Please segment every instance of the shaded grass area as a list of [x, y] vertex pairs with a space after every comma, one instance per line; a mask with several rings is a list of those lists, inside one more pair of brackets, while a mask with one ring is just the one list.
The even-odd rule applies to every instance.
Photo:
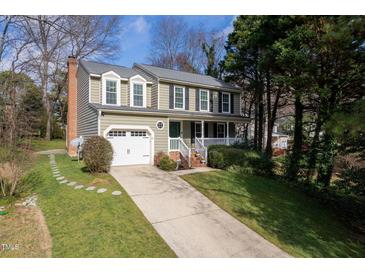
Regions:
[[[39, 205], [45, 217], [52, 239], [52, 257], [172, 257], [176, 256], [148, 222], [120, 185], [110, 176], [106, 174], [100, 177], [108, 181], [108, 191], [101, 194], [84, 190], [76, 190], [71, 187], [59, 184], [52, 175], [48, 157], [40, 154], [34, 169], [29, 176], [30, 181], [34, 182], [34, 191], [38, 193]], [[72, 161], [67, 155], [57, 155], [56, 160], [62, 175], [69, 179], [74, 179], [81, 183], [88, 182], [95, 180], [97, 176], [85, 173], [82, 166], [76, 161]], [[111, 189], [117, 189], [123, 192], [121, 196], [111, 196]]]
[[365, 244], [347, 225], [340, 221], [335, 211], [325, 206], [315, 199], [298, 190], [277, 181], [262, 177], [250, 175], [244, 175], [226, 171], [217, 171], [213, 172], [190, 174], [182, 177], [218, 205], [240, 221], [291, 255], [299, 257], [365, 257]]
[[31, 142], [31, 149], [34, 151], [41, 151], [55, 149], [65, 149], [65, 140], [61, 139], [54, 139], [49, 141], [42, 139], [32, 139]]

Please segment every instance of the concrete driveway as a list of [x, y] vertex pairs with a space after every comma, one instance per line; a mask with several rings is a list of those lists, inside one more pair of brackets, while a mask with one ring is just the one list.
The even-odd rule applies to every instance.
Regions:
[[162, 171], [153, 166], [128, 166], [124, 167], [112, 167], [110, 172], [119, 182], [160, 235], [179, 257], [289, 257], [287, 254], [266, 240], [224, 211], [190, 185], [175, 174]]

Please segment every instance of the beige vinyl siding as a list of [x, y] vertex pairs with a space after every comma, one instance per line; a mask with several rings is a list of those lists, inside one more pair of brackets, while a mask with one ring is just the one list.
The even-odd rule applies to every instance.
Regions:
[[90, 101], [93, 103], [101, 103], [102, 100], [101, 95], [101, 83], [100, 78], [92, 77], [90, 77]]
[[[159, 91], [160, 97], [160, 109], [165, 109], [163, 110], [169, 109], [169, 89], [170, 84], [168, 83], [160, 83], [160, 93]], [[189, 89], [189, 111], [196, 111], [196, 87], [187, 85], [176, 85], [186, 87]]]
[[167, 83], [161, 83], [160, 81], [159, 88], [160, 88], [159, 93], [159, 109], [169, 109], [169, 84]]
[[153, 109], [157, 109], [158, 107], [158, 85], [157, 81], [153, 81], [153, 83], [151, 89], [151, 106]]
[[[161, 151], [167, 153], [168, 151], [168, 119], [164, 117], [157, 117], [143, 116], [129, 115], [117, 114], [105, 113], [104, 116], [100, 117], [100, 132], [103, 137], [104, 135], [104, 131], [111, 125], [125, 125], [132, 126], [130, 125], [143, 126], [149, 126], [154, 133], [154, 146], [155, 154]], [[157, 129], [156, 124], [157, 121], [163, 121], [165, 125], [162, 130]]]
[[196, 88], [190, 87], [189, 88], [189, 111], [196, 111]]
[[123, 106], [127, 106], [128, 104], [128, 96], [129, 98], [128, 89], [128, 82], [126, 81], [121, 81], [121, 105]]
[[234, 110], [233, 110], [235, 115], [240, 115], [240, 94], [233, 94], [234, 96]]
[[89, 76], [85, 70], [80, 66], [79, 66], [77, 74], [77, 135], [85, 137], [93, 136], [98, 134], [98, 116], [97, 111], [89, 106]]
[[[169, 89], [170, 83], [162, 82], [160, 82], [160, 92], [159, 90], [160, 98], [160, 109], [164, 110], [168, 110], [169, 108]], [[199, 88], [195, 86], [183, 85], [178, 85], [180, 86], [184, 86], [189, 88], [189, 111], [194, 112], [196, 111], [196, 90], [201, 88]], [[215, 90], [211, 90], [213, 93], [213, 113], [218, 114], [219, 112], [219, 91]], [[240, 94], [236, 93], [231, 93], [232, 96], [234, 96], [234, 114], [236, 115], [240, 115]], [[205, 89], [208, 90], [210, 89]]]

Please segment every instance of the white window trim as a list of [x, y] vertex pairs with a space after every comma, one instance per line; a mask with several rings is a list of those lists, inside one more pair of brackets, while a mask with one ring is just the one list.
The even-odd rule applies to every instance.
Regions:
[[[139, 75], [136, 75], [130, 78], [130, 105], [131, 107], [142, 108], [146, 108], [147, 102], [147, 81], [143, 77]], [[143, 106], [135, 106], [134, 103], [134, 84], [141, 84], [143, 87]]]
[[[173, 101], [174, 105], [173, 104], [174, 108], [174, 109], [185, 110], [185, 87], [181, 86], [174, 85], [174, 91], [173, 95], [174, 99]], [[182, 88], [183, 90], [183, 104], [182, 108], [175, 107], [175, 99], [176, 95], [175, 97], [176, 88]]]
[[[102, 104], [105, 105], [110, 105], [117, 106], [121, 105], [121, 89], [120, 76], [114, 72], [112, 71], [111, 71], [104, 73], [102, 76]], [[107, 104], [106, 101], [106, 82], [107, 80], [116, 82], [116, 86], [117, 102], [116, 104]], [[108, 75], [112, 75], [113, 76], [108, 76]]]
[[[202, 112], [209, 112], [210, 108], [210, 94], [209, 90], [205, 89], [200, 89], [199, 92], [199, 110]], [[207, 110], [202, 110], [201, 107], [201, 93], [204, 92], [202, 91], [207, 92]]]
[[[216, 131], [217, 138], [226, 138], [227, 137], [226, 130], [226, 124], [224, 123], [217, 123], [217, 132]], [[218, 129], [219, 129], [219, 125], [223, 125], [224, 133], [224, 137], [218, 137], [219, 130]]]
[[[222, 92], [222, 103], [221, 107], [222, 109], [222, 113], [227, 113], [231, 113], [231, 93], [227, 92]], [[223, 98], [223, 94], [225, 94], [229, 96], [228, 105], [228, 111], [226, 111], [228, 112], [224, 111], [223, 104], [224, 106]]]

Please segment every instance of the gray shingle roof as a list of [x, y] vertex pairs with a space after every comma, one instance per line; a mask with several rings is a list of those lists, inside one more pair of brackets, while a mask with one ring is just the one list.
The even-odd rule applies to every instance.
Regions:
[[210, 76], [194, 73], [185, 72], [169, 69], [154, 66], [143, 64], [134, 64], [137, 66], [149, 72], [157, 77], [180, 81], [187, 82], [211, 86], [232, 89], [240, 89], [230, 84], [223, 81]]
[[[238, 90], [240, 89], [231, 84], [215, 78], [210, 76], [193, 73], [184, 72], [170, 69], [162, 68], [154, 66], [142, 64], [136, 64], [134, 65], [142, 69], [159, 78], [162, 78], [170, 80], [174, 80], [188, 83], [192, 83], [220, 88], [224, 88]], [[140, 73], [136, 70], [122, 66], [102, 63], [97, 62], [93, 61], [80, 60], [79, 64], [90, 74], [95, 74], [100, 75], [104, 73], [109, 71], [113, 71], [123, 78], [129, 78]], [[148, 77], [147, 81], [152, 81], [152, 79]]]
[[[138, 71], [136, 71], [131, 68], [115, 65], [107, 64], [91, 61], [80, 60], [80, 64], [88, 73], [101, 75], [102, 74], [109, 71], [113, 71], [123, 78], [129, 78], [133, 76], [138, 74]], [[147, 79], [150, 80], [152, 79]]]

